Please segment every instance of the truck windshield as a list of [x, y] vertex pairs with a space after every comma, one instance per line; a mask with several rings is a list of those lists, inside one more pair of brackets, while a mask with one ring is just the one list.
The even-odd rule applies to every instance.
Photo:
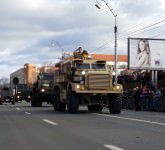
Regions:
[[45, 80], [52, 81], [53, 79], [53, 74], [44, 74], [42, 75], [41, 76], [41, 80]]
[[17, 87], [17, 89], [24, 89], [24, 85], [22, 84], [18, 84]]
[[105, 64], [99, 63], [93, 63], [95, 64], [90, 64], [92, 65], [92, 69], [105, 69]]
[[90, 69], [90, 64], [84, 63], [76, 63], [76, 69]]

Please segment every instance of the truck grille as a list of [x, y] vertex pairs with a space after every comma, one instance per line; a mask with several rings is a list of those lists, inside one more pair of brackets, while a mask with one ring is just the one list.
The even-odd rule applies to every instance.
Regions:
[[110, 75], [108, 74], [89, 74], [88, 77], [88, 88], [92, 90], [106, 90], [110, 89], [111, 82], [112, 82], [110, 78]]

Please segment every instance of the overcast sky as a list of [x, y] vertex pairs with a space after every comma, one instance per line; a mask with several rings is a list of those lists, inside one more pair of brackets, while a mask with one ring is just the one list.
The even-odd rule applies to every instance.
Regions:
[[[94, 5], [96, 4], [96, 0], [0, 0], [0, 51], [0, 77], [9, 77], [10, 74], [20, 68], [26, 63], [33, 63], [39, 65], [46, 64], [52, 62], [57, 62], [59, 57], [61, 57], [62, 49], [67, 52], [71, 53], [80, 46], [85, 49], [90, 53], [110, 54], [114, 54], [114, 26], [115, 18], [102, 0], [97, 0], [101, 5], [101, 9], [97, 9]], [[127, 37], [165, 38], [165, 0], [107, 0], [109, 6], [113, 8], [113, 10], [117, 15], [118, 23], [118, 36], [117, 45], [118, 43], [117, 52], [119, 54], [127, 54]]]

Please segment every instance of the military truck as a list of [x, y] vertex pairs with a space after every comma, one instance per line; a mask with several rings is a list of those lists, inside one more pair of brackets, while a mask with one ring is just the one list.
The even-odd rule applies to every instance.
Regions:
[[78, 112], [79, 108], [80, 105], [84, 105], [87, 106], [89, 111], [102, 111], [103, 107], [104, 106], [109, 108], [110, 113], [114, 114], [118, 114], [121, 112], [122, 104], [122, 99], [123, 89], [122, 85], [118, 84], [113, 84], [113, 78], [114, 80], [113, 71], [113, 67], [108, 65], [106, 61], [102, 60], [83, 59], [75, 58], [71, 58], [64, 61], [58, 62], [55, 66], [59, 68], [59, 70], [56, 70], [55, 73], [54, 83], [53, 90], [54, 88], [52, 100], [55, 112], [56, 111], [65, 111], [67, 105], [67, 109], [69, 113], [74, 113]]
[[12, 102], [10, 103], [15, 104], [15, 101], [14, 101], [12, 92], [10, 88], [11, 87], [3, 87], [1, 90], [0, 103], [1, 104], [3, 104], [5, 102]]
[[32, 101], [31, 100], [31, 90], [30, 86], [29, 86], [26, 84], [20, 84], [16, 85], [16, 94], [15, 92], [16, 96], [15, 94], [15, 100], [16, 102], [24, 100], [28, 102]]
[[52, 73], [42, 73], [37, 76], [37, 80], [33, 85], [32, 89], [32, 93], [31, 106], [35, 107], [39, 107], [42, 106], [42, 102], [52, 103], [52, 91], [53, 87], [52, 89], [53, 78], [54, 74]]

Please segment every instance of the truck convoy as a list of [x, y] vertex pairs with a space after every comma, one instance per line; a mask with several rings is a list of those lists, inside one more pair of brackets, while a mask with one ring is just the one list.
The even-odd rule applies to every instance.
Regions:
[[[34, 64], [24, 64], [24, 67], [21, 68], [16, 71], [11, 73], [10, 76], [10, 86], [12, 91], [15, 91], [13, 92], [13, 96], [15, 100], [15, 102], [16, 102], [20, 101], [25, 100], [28, 102], [32, 101], [31, 100], [31, 88], [33, 83], [36, 79], [36, 74], [37, 74], [36, 72], [37, 68], [36, 70], [36, 65]], [[15, 85], [13, 82], [13, 79], [16, 78], [18, 79], [18, 84]]]
[[[54, 66], [50, 65], [43, 66], [39, 68], [37, 68], [35, 64], [24, 64], [24, 67], [19, 69], [16, 71], [10, 74], [10, 84], [11, 88], [14, 92], [13, 91], [13, 96], [16, 102], [19, 101], [25, 100], [28, 102], [32, 101], [31, 102], [31, 106], [35, 106], [37, 107], [42, 106], [42, 102], [46, 102], [45, 101], [49, 103], [52, 102], [52, 97], [51, 99], [52, 93], [52, 87], [53, 79], [54, 74], [51, 72], [54, 72], [55, 68]], [[13, 83], [13, 81], [16, 77], [18, 79], [18, 83], [16, 84]]]
[[61, 61], [56, 64], [56, 67], [60, 69], [55, 71], [52, 99], [55, 112], [56, 111], [65, 111], [67, 105], [68, 112], [73, 113], [78, 112], [79, 106], [83, 105], [87, 106], [89, 111], [102, 111], [103, 107], [104, 106], [109, 108], [109, 112], [113, 114], [118, 114], [121, 112], [122, 104], [122, 97], [123, 89], [122, 85], [118, 84], [113, 84], [113, 67], [108, 65], [106, 61], [102, 60], [82, 59], [84, 58], [73, 57], [75, 58], [70, 58], [64, 61]]
[[[67, 107], [68, 112], [73, 113], [78, 112], [80, 106], [87, 106], [89, 111], [102, 111], [103, 107], [108, 107], [111, 114], [120, 114], [122, 106], [122, 101], [123, 87], [121, 84], [113, 83], [114, 76], [113, 75], [113, 66], [108, 65], [107, 61], [99, 60], [89, 59], [87, 51], [83, 52], [82, 53], [80, 48], [73, 53], [74, 57], [65, 58], [51, 67], [47, 66], [37, 71], [36, 67], [27, 63], [22, 70], [24, 71], [18, 71], [12, 74], [11, 78], [22, 75], [23, 80], [22, 84], [29, 85], [31, 90], [31, 107], [38, 107], [42, 106], [42, 102], [45, 102], [53, 104], [54, 110], [57, 111], [65, 111]], [[17, 95], [24, 92], [17, 89]]]

